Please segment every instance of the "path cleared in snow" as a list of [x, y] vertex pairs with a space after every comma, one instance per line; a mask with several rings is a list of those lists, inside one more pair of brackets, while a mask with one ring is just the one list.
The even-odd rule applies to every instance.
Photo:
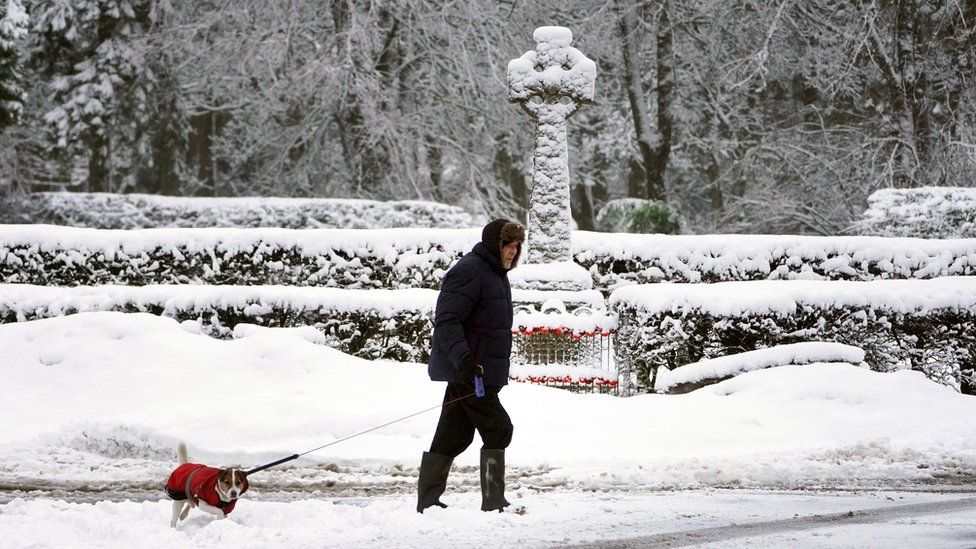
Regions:
[[374, 547], [433, 548], [448, 547], [549, 547], [588, 543], [603, 547], [681, 546], [697, 539], [721, 547], [971, 547], [976, 540], [976, 513], [972, 512], [972, 498], [941, 494], [885, 492], [842, 493], [770, 492], [746, 490], [702, 490], [641, 494], [609, 493], [539, 493], [525, 489], [509, 495], [514, 503], [529, 507], [527, 515], [484, 513], [479, 510], [479, 493], [447, 494], [448, 509], [432, 509], [421, 515], [414, 512], [415, 498], [408, 496], [278, 502], [241, 501], [228, 519], [219, 521], [197, 510], [175, 530], [169, 527], [170, 504], [166, 501], [75, 504], [51, 499], [16, 500], [0, 508], [0, 535], [5, 547], [99, 547], [107, 549], [153, 546], [182, 548], [237, 547], [251, 548]]

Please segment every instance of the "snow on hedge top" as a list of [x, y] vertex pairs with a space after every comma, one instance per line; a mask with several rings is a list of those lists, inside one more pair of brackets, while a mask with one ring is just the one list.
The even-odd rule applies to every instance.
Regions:
[[438, 292], [428, 289], [365, 290], [289, 286], [173, 285], [118, 286], [114, 285], [63, 287], [53, 287], [19, 284], [0, 284], [0, 310], [13, 308], [19, 319], [26, 319], [28, 312], [46, 312], [46, 316], [63, 314], [68, 311], [87, 312], [125, 310], [128, 305], [142, 311], [158, 305], [168, 314], [183, 310], [199, 310], [211, 308], [233, 308], [244, 310], [250, 315], [266, 314], [276, 308], [299, 310], [347, 312], [372, 311], [385, 318], [391, 317], [402, 311], [416, 311], [432, 316]]
[[854, 364], [859, 364], [864, 361], [865, 353], [861, 348], [834, 342], [803, 342], [783, 345], [704, 360], [671, 370], [660, 369], [654, 389], [662, 393], [679, 384], [699, 382], [708, 379], [719, 379], [750, 371], [782, 365], [840, 362]]
[[[600, 260], [617, 261], [635, 260], [649, 263], [647, 277], [653, 279], [677, 278], [697, 282], [703, 279], [797, 278], [822, 279], [810, 266], [816, 264], [818, 270], [854, 276], [870, 263], [879, 277], [894, 276], [919, 278], [963, 274], [976, 270], [976, 239], [937, 240], [867, 237], [822, 237], [774, 235], [715, 235], [693, 236], [647, 235], [575, 231], [572, 238], [575, 261], [584, 264]], [[431, 261], [415, 252], [440, 247], [444, 253], [460, 256], [480, 240], [480, 229], [402, 229], [349, 230], [337, 229], [299, 230], [270, 228], [248, 229], [180, 229], [102, 230], [44, 225], [0, 225], [0, 248], [26, 247], [48, 251], [65, 250], [83, 254], [102, 253], [112, 257], [118, 251], [135, 254], [161, 249], [215, 250], [219, 252], [261, 250], [275, 247], [300, 249], [304, 256], [314, 256], [337, 249], [353, 255], [384, 258], [393, 263]]]
[[348, 199], [257, 197], [212, 198], [206, 197], [182, 197], [136, 194], [46, 192], [8, 198], [0, 206], [0, 221], [8, 223], [49, 223], [61, 225], [113, 229], [132, 229], [162, 227], [243, 227], [336, 228], [360, 229], [402, 227], [468, 227], [481, 226], [485, 220], [473, 216], [459, 207], [425, 201], [380, 201]]
[[719, 317], [758, 314], [790, 315], [805, 306], [823, 309], [864, 307], [908, 314], [944, 309], [976, 311], [976, 277], [961, 276], [921, 280], [825, 281], [741, 281], [710, 284], [674, 284], [670, 283], [633, 285], [614, 290], [609, 299], [610, 306], [616, 309], [632, 308], [652, 314], [681, 314], [695, 311]]
[[875, 192], [868, 198], [869, 206], [855, 227], [862, 234], [885, 236], [910, 236], [930, 238], [966, 238], [976, 237], [976, 188], [960, 187], [922, 187], [911, 189], [882, 189]]
[[412, 260], [406, 252], [441, 245], [447, 253], [457, 254], [466, 253], [480, 239], [481, 229], [385, 229], [363, 230], [348, 229], [214, 228], [167, 228], [124, 230], [96, 229], [43, 225], [0, 225], [0, 246], [11, 247], [21, 246], [36, 247], [43, 251], [66, 250], [112, 254], [117, 250], [130, 254], [138, 254], [159, 249], [169, 250], [185, 248], [191, 251], [212, 249], [221, 252], [260, 250], [267, 248], [299, 248], [305, 256], [319, 255], [334, 250], [343, 251], [351, 255], [387, 258], [392, 262]]
[[532, 36], [537, 43], [536, 49], [528, 51], [520, 57], [509, 62], [508, 69], [509, 99], [513, 101], [526, 101], [532, 96], [547, 97], [553, 95], [567, 95], [580, 104], [593, 101], [595, 90], [596, 64], [571, 45], [573, 39], [572, 32], [567, 28], [550, 26], [537, 28]]
[[[153, 284], [140, 286], [112, 285], [55, 287], [26, 284], [0, 284], [0, 313], [12, 309], [20, 321], [39, 313], [49, 316], [63, 315], [67, 312], [86, 312], [124, 310], [131, 307], [144, 311], [159, 305], [167, 314], [183, 310], [201, 310], [210, 308], [246, 310], [249, 315], [256, 316], [276, 309], [346, 312], [374, 311], [381, 317], [388, 318], [402, 312], [416, 312], [433, 317], [438, 292], [430, 289], [413, 288], [392, 290], [382, 289], [365, 290], [296, 286], [265, 285], [257, 286], [166, 284]], [[616, 327], [616, 317], [597, 310], [590, 315], [531, 313], [523, 312], [515, 316], [524, 324], [531, 327], [560, 327], [583, 331], [592, 331], [598, 327], [608, 330]], [[513, 300], [523, 308], [529, 303], [540, 300], [540, 292], [513, 290]], [[581, 300], [590, 307], [603, 304], [599, 292], [593, 291]], [[572, 296], [547, 296], [570, 300]]]
[[652, 263], [645, 268], [647, 278], [698, 282], [704, 279], [823, 279], [829, 273], [853, 277], [870, 264], [880, 279], [889, 276], [923, 278], [976, 272], [976, 238], [945, 240], [870, 237], [866, 236], [828, 237], [784, 235], [651, 235], [576, 231], [573, 235], [574, 258], [578, 262], [585, 263], [609, 256], [616, 260]]

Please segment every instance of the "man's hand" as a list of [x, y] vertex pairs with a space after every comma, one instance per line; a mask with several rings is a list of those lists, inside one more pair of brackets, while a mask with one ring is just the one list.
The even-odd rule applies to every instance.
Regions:
[[473, 385], [475, 376], [483, 376], [484, 372], [484, 368], [476, 362], [473, 356], [469, 352], [462, 359], [459, 365], [459, 374], [462, 382]]

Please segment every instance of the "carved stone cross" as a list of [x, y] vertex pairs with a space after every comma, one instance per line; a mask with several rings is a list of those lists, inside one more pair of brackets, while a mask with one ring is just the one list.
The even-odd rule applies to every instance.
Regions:
[[596, 64], [570, 45], [572, 41], [572, 31], [563, 27], [540, 27], [532, 34], [538, 46], [508, 63], [509, 100], [519, 104], [537, 122], [533, 165], [533, 180], [528, 232], [528, 263], [540, 264], [571, 261], [571, 218], [566, 120], [578, 110], [581, 105], [592, 102], [594, 95]]

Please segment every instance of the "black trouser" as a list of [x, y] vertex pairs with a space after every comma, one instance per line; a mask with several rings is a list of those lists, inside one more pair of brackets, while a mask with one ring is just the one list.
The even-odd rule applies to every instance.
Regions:
[[[452, 457], [458, 456], [473, 442], [475, 429], [480, 433], [483, 443], [483, 449], [505, 449], [512, 442], [513, 426], [508, 414], [500, 402], [498, 395], [501, 387], [486, 387], [484, 396], [480, 398], [474, 395], [474, 385], [459, 383], [449, 383], [446, 390], [440, 417], [430, 448], [430, 452]], [[466, 395], [473, 395], [451, 404], [447, 403]]]

